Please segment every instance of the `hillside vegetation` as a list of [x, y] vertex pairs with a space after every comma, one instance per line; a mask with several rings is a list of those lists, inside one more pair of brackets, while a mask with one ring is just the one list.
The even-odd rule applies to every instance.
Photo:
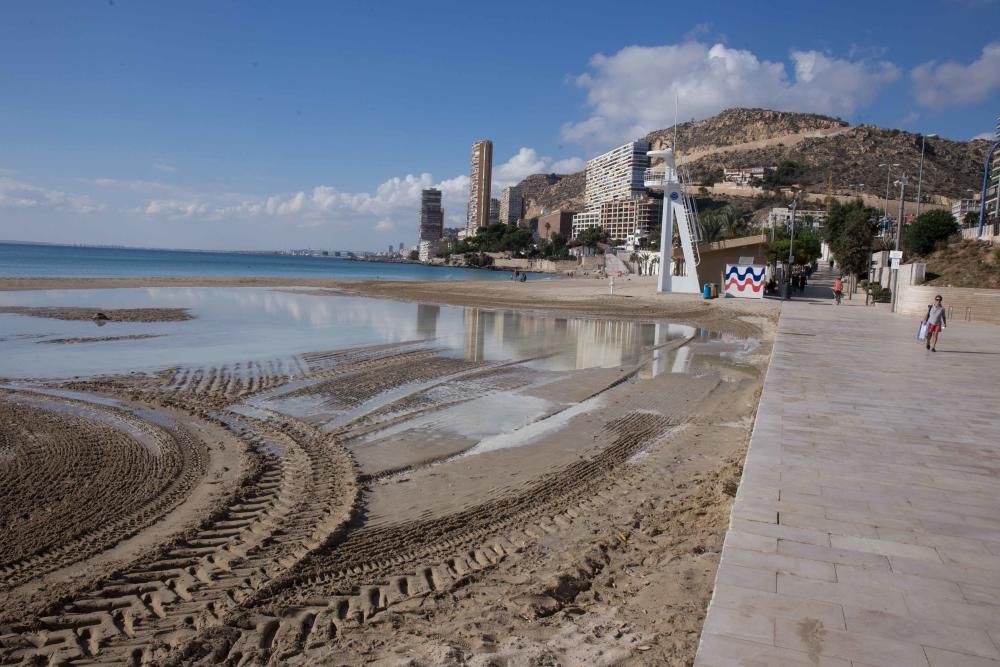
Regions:
[[915, 261], [924, 261], [927, 266], [927, 285], [993, 289], [1000, 289], [1000, 249], [987, 242], [972, 240], [961, 240], [950, 243]]
[[[842, 120], [821, 115], [739, 108], [726, 110], [709, 119], [677, 124], [677, 137], [682, 159], [687, 158], [692, 177], [697, 182], [708, 180], [721, 169], [758, 166], [777, 166], [787, 161], [796, 164], [795, 182], [809, 192], [826, 193], [829, 183], [837, 194], [849, 190], [851, 184], [865, 183], [867, 193], [885, 193], [886, 170], [877, 166], [882, 163], [900, 163], [900, 170], [916, 177], [919, 167], [921, 143], [920, 136], [909, 132], [866, 125], [852, 126]], [[968, 195], [968, 189], [978, 189], [989, 141], [983, 140], [965, 142], [934, 138], [927, 140], [924, 158], [922, 193], [952, 199]], [[522, 181], [529, 217], [557, 209], [580, 210], [584, 201], [585, 179], [584, 171], [568, 175], [533, 175]], [[671, 147], [674, 134], [672, 127], [652, 132], [646, 138], [656, 148]], [[915, 181], [908, 191], [908, 200], [915, 197]]]

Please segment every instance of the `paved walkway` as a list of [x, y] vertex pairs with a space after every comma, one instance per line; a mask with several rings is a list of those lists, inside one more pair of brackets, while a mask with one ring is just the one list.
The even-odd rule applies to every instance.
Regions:
[[838, 307], [819, 297], [785, 303], [744, 471], [696, 661], [699, 667], [762, 666], [1000, 666], [1000, 327], [955, 322], [943, 332], [936, 355], [915, 340], [917, 321], [863, 306], [863, 296]]

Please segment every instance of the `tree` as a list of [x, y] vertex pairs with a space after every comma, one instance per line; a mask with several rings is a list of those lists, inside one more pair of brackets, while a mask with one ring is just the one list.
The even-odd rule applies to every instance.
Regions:
[[782, 160], [774, 170], [767, 171], [762, 184], [773, 189], [794, 184], [803, 175], [803, 169], [798, 163], [788, 160]]
[[863, 208], [857, 208], [850, 211], [847, 215], [841, 235], [831, 247], [838, 262], [845, 271], [854, 275], [867, 275], [871, 263], [872, 241], [876, 228], [875, 217]]
[[973, 227], [978, 225], [979, 221], [979, 211], [968, 211], [965, 215], [962, 222], [964, 227]]
[[933, 251], [937, 243], [946, 240], [951, 236], [959, 232], [959, 227], [953, 216], [949, 212], [938, 209], [923, 212], [905, 231], [904, 239], [907, 249], [911, 252], [918, 255], [925, 255]]
[[[799, 265], [810, 264], [821, 256], [820, 239], [810, 231], [796, 232], [793, 248], [793, 263]], [[769, 245], [768, 258], [772, 261], [787, 261], [789, 253], [789, 247], [792, 242], [786, 233]]]
[[411, 261], [418, 261], [419, 259], [419, 252], [416, 250], [412, 250], [409, 252], [408, 259]]
[[842, 204], [832, 199], [828, 205], [828, 214], [823, 233], [836, 260], [845, 271], [857, 275], [868, 274], [873, 238], [877, 228], [878, 211], [864, 206], [863, 200], [859, 198]]
[[699, 223], [701, 240], [705, 242], [713, 242], [721, 240], [724, 235], [724, 223], [720, 216], [714, 211], [707, 211], [699, 216]]
[[599, 243], [606, 243], [609, 237], [602, 226], [594, 226], [582, 230], [577, 234], [576, 239], [580, 244], [589, 247], [595, 247]]

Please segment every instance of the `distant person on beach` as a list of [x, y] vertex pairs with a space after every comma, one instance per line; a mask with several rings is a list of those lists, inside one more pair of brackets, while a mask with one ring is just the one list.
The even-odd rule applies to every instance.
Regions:
[[933, 352], [936, 352], [936, 347], [941, 329], [947, 326], [945, 309], [942, 304], [943, 299], [941, 295], [937, 295], [934, 300], [934, 304], [929, 305], [927, 315], [924, 320], [928, 324], [926, 343], [926, 348]]

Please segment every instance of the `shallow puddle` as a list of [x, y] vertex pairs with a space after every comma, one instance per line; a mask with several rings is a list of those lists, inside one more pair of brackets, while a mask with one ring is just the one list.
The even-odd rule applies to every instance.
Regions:
[[[674, 340], [696, 336], [696, 328], [681, 325], [550, 316], [544, 314], [431, 305], [342, 295], [326, 296], [263, 288], [145, 288], [90, 290], [48, 290], [0, 293], [0, 306], [84, 307], [96, 310], [123, 308], [187, 308], [195, 318], [189, 321], [140, 323], [110, 322], [99, 328], [90, 321], [67, 321], [0, 313], [0, 376], [11, 378], [60, 378], [159, 370], [171, 367], [198, 369], [240, 366], [250, 360], [293, 374], [299, 365], [298, 354], [417, 340], [430, 340], [444, 355], [472, 361], [528, 360], [527, 367], [557, 371], [596, 367], [607, 368], [637, 363], [645, 349]], [[38, 344], [48, 339], [92, 337], [99, 330], [101, 336], [151, 334], [158, 338], [51, 345]]]

